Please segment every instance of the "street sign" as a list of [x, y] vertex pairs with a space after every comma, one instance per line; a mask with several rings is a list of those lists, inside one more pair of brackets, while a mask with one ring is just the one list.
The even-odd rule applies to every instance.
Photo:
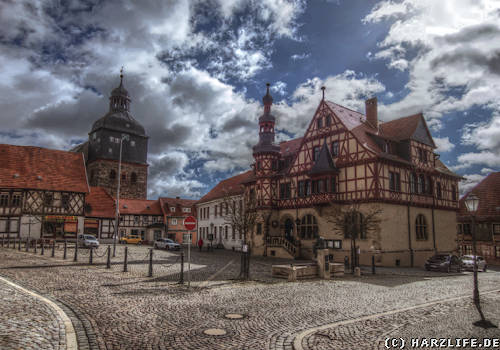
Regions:
[[190, 230], [194, 230], [196, 227], [196, 218], [193, 217], [193, 216], [189, 216], [184, 219], [184, 225], [185, 229], [189, 231]]

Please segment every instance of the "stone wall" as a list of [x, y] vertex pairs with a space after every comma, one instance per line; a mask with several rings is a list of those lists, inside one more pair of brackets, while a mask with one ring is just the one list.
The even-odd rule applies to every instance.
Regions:
[[[147, 199], [147, 176], [148, 170], [147, 166], [138, 164], [124, 163], [122, 162], [121, 170], [122, 178], [120, 185], [120, 198], [141, 199]], [[97, 160], [87, 165], [87, 173], [89, 180], [89, 184], [92, 186], [100, 186], [106, 189], [114, 199], [116, 195], [118, 176], [118, 162], [107, 160]], [[111, 170], [115, 171], [116, 175], [115, 179], [111, 179], [110, 176]], [[136, 173], [137, 179], [135, 183], [132, 182], [132, 173]], [[125, 174], [125, 180], [123, 177]]]

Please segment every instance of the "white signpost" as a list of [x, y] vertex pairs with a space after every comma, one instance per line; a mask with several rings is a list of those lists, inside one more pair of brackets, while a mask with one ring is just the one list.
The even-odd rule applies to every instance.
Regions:
[[192, 241], [192, 236], [191, 231], [195, 229], [196, 229], [196, 220], [193, 216], [189, 216], [185, 218], [183, 223], [185, 228], [188, 232], [189, 241], [188, 246], [188, 289], [190, 286], [190, 249]]

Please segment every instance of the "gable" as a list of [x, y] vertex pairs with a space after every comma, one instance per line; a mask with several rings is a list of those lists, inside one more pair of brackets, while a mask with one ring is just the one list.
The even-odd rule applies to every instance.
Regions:
[[411, 137], [414, 140], [435, 148], [435, 145], [423, 117], [419, 119], [419, 121], [416, 128]]
[[310, 170], [314, 163], [313, 158], [314, 148], [323, 146], [326, 141], [329, 150], [333, 142], [338, 142], [338, 154], [333, 156], [335, 161], [346, 162], [369, 158], [375, 155], [368, 149], [369, 143], [374, 143], [368, 140], [360, 141], [359, 139], [364, 133], [365, 124], [362, 114], [328, 101], [321, 101], [303, 137], [299, 148], [296, 154], [289, 170], [289, 174], [301, 173]]

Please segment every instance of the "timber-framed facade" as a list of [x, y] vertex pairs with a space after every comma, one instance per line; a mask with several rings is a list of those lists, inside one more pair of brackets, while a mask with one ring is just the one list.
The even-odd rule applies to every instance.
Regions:
[[0, 238], [13, 239], [19, 238], [26, 239], [75, 239], [77, 234], [83, 232], [85, 197], [89, 192], [86, 176], [84, 160], [81, 154], [26, 146], [0, 145], [0, 154], [4, 168], [0, 175]]
[[376, 206], [381, 208], [381, 229], [377, 237], [361, 239], [357, 248], [361, 253], [361, 263], [368, 263], [374, 254], [378, 264], [407, 266], [422, 265], [426, 258], [437, 251], [452, 251], [456, 249], [454, 230], [458, 205], [458, 183], [460, 177], [448, 170], [435, 152], [436, 147], [422, 113], [383, 123], [378, 122], [376, 97], [366, 101], [366, 115], [322, 99], [303, 137], [276, 145], [274, 141], [275, 118], [271, 114], [272, 98], [268, 91], [264, 99], [264, 113], [259, 119], [259, 142], [254, 148], [253, 177], [245, 183], [245, 196], [255, 197], [261, 220], [261, 229], [256, 228], [250, 243], [255, 254], [309, 258], [313, 257], [313, 246], [319, 236], [330, 242], [335, 261], [343, 261], [350, 252], [350, 240], [335, 231], [328, 219], [332, 206], [345, 206], [356, 203], [362, 212]]

